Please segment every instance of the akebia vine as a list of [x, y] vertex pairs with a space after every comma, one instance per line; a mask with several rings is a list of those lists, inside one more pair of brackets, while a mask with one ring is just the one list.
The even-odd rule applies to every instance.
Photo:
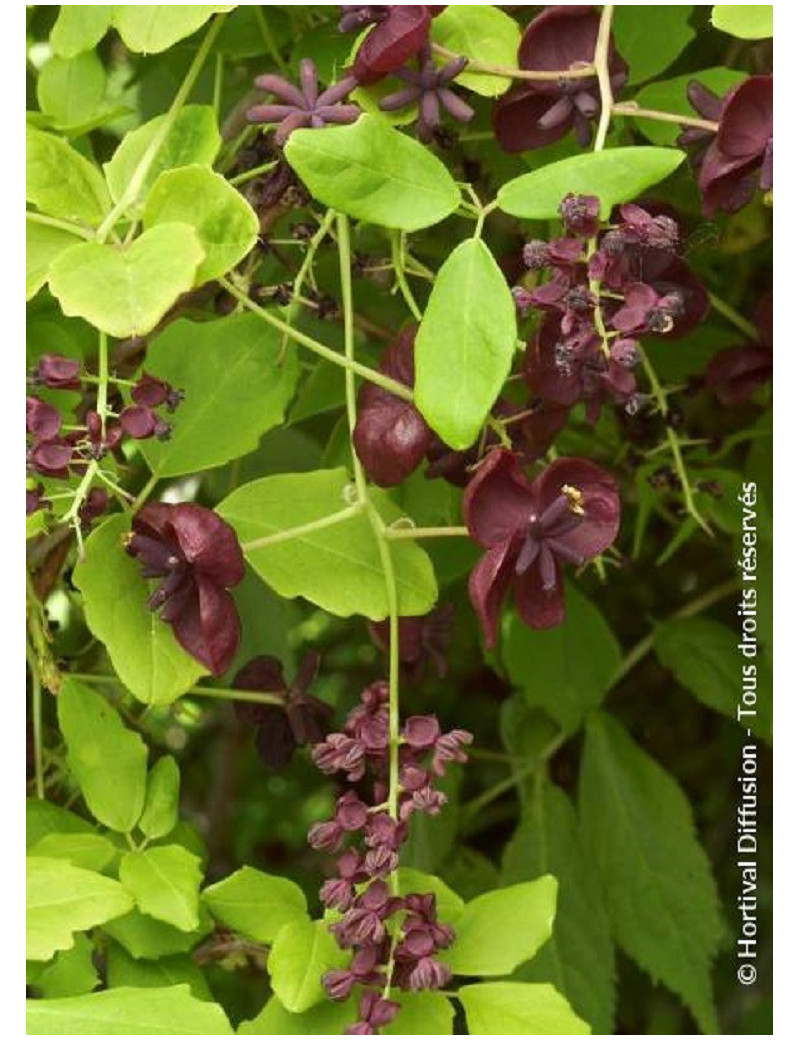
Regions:
[[[767, 963], [741, 954], [732, 795], [746, 755], [768, 785], [772, 314], [769, 223], [772, 200], [771, 7], [524, 6], [452, 5], [28, 7], [27, 292], [28, 1033], [513, 1034], [769, 1032]], [[759, 682], [742, 727], [737, 595], [747, 588]]]

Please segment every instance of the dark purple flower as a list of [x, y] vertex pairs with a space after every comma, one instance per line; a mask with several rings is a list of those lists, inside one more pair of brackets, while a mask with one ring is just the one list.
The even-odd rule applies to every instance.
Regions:
[[143, 577], [163, 579], [148, 601], [151, 610], [160, 611], [161, 619], [170, 624], [179, 643], [214, 675], [221, 675], [229, 666], [239, 645], [240, 623], [233, 597], [227, 590], [241, 581], [245, 574], [244, 558], [233, 528], [211, 510], [192, 503], [177, 504], [147, 503], [133, 519], [133, 531], [125, 548], [141, 562]]
[[311, 59], [303, 59], [300, 64], [300, 88], [284, 78], [274, 74], [268, 74], [257, 77], [255, 83], [257, 87], [274, 95], [280, 103], [262, 104], [251, 107], [247, 112], [247, 120], [252, 123], [278, 124], [274, 139], [282, 146], [294, 130], [301, 128], [320, 128], [328, 124], [345, 124], [354, 122], [362, 112], [356, 104], [341, 104], [358, 83], [352, 75], [320, 92], [316, 67]]
[[352, 72], [360, 84], [370, 84], [399, 69], [428, 43], [432, 11], [427, 5], [391, 5], [360, 7], [348, 6], [342, 8], [344, 15], [339, 27], [344, 31], [352, 31], [370, 23], [375, 24], [361, 44], [354, 60]]
[[120, 415], [120, 424], [127, 435], [135, 439], [149, 439], [156, 431], [158, 418], [151, 408], [143, 405], [134, 405], [124, 408]]
[[742, 208], [753, 196], [756, 190], [767, 191], [772, 187], [773, 114], [773, 88], [771, 74], [751, 77], [728, 93], [723, 101], [718, 116], [718, 131], [704, 155], [698, 181], [703, 198], [703, 210], [707, 217], [719, 211], [732, 213]]
[[80, 390], [81, 386], [80, 377], [81, 361], [54, 354], [46, 354], [39, 359], [34, 372], [34, 382], [44, 385], [52, 389], [71, 390]]
[[619, 207], [620, 230], [626, 242], [635, 242], [644, 247], [666, 250], [673, 253], [678, 249], [680, 235], [677, 222], [666, 213], [652, 214], [635, 203], [626, 203]]
[[315, 745], [312, 751], [312, 757], [315, 764], [322, 772], [330, 774], [340, 771], [346, 772], [348, 780], [357, 781], [364, 775], [364, 763], [365, 749], [359, 741], [340, 733], [334, 733], [328, 735], [324, 741]]
[[68, 475], [68, 467], [73, 457], [74, 447], [63, 439], [54, 438], [37, 442], [28, 455], [28, 462], [33, 470], [43, 476], [65, 479]]
[[399, 1003], [384, 998], [372, 990], [366, 990], [361, 996], [359, 1004], [359, 1012], [361, 1019], [355, 1025], [348, 1027], [345, 1031], [345, 1035], [372, 1035], [377, 1033], [380, 1028], [392, 1022], [396, 1017], [401, 1007]]
[[433, 748], [441, 733], [438, 721], [434, 715], [412, 716], [406, 719], [402, 732], [402, 736], [406, 743], [417, 750], [429, 750]]
[[56, 437], [61, 426], [61, 416], [57, 409], [36, 397], [26, 397], [26, 432], [32, 434], [37, 441], [46, 440], [51, 440]]
[[[452, 604], [443, 604], [434, 609], [430, 614], [420, 617], [400, 617], [399, 622], [399, 656], [405, 679], [410, 682], [421, 681], [429, 662], [433, 662], [438, 677], [443, 679], [447, 672], [446, 652], [448, 648], [455, 609]], [[389, 621], [369, 622], [369, 631], [375, 643], [384, 651], [388, 651], [389, 639]]]
[[[545, 81], [528, 81], [515, 85], [498, 101], [493, 114], [494, 134], [503, 149], [512, 153], [542, 147], [558, 140], [574, 127], [579, 144], [586, 146], [591, 139], [591, 121], [600, 111], [599, 87], [595, 76]], [[582, 5], [555, 5], [548, 7], [531, 22], [522, 38], [518, 53], [519, 67], [525, 70], [551, 72], [568, 70], [593, 63], [600, 18], [593, 7]], [[616, 53], [612, 37], [608, 57], [611, 82], [614, 91], [622, 86], [627, 78], [627, 65]]]
[[567, 234], [581, 238], [592, 238], [597, 234], [599, 227], [600, 201], [597, 196], [577, 195], [569, 193], [562, 200], [559, 206], [559, 212], [563, 220]]
[[754, 320], [760, 335], [757, 342], [725, 349], [717, 353], [708, 364], [704, 377], [705, 385], [714, 392], [720, 403], [726, 406], [733, 406], [745, 403], [762, 384], [771, 378], [773, 365], [772, 291], [759, 302]]
[[131, 391], [131, 397], [135, 404], [152, 408], [166, 405], [168, 411], [174, 412], [185, 396], [183, 391], [174, 389], [170, 384], [146, 373], [142, 373], [137, 383]]
[[412, 104], [418, 105], [417, 135], [421, 141], [428, 142], [433, 139], [435, 131], [441, 123], [440, 106], [444, 107], [451, 116], [460, 122], [468, 122], [474, 115], [474, 110], [451, 89], [451, 84], [467, 65], [467, 58], [459, 57], [440, 68], [433, 60], [430, 48], [427, 44], [417, 53], [417, 69], [405, 67], [396, 70], [395, 75], [408, 85], [399, 91], [382, 98], [380, 108], [385, 111], [395, 111]]
[[40, 509], [49, 509], [51, 504], [45, 497], [45, 488], [40, 482], [33, 488], [26, 488], [26, 516], [30, 516]]
[[672, 331], [676, 319], [683, 314], [682, 297], [677, 293], [672, 293], [662, 296], [652, 287], [643, 283], [635, 283], [626, 289], [624, 303], [616, 312], [611, 320], [611, 324], [617, 331], [627, 334], [664, 334]]
[[495, 646], [503, 601], [508, 590], [513, 587], [517, 611], [524, 622], [533, 628], [553, 627], [563, 621], [564, 599], [560, 563], [580, 565], [607, 549], [616, 537], [619, 525], [620, 505], [616, 483], [607, 473], [585, 460], [562, 457], [549, 466], [533, 481], [528, 481], [513, 453], [497, 448], [488, 457], [464, 494], [464, 516], [471, 535], [487, 552], [472, 571], [469, 583], [470, 597], [480, 619], [487, 647]]
[[87, 527], [96, 519], [104, 513], [108, 504], [108, 495], [104, 488], [92, 488], [81, 505], [78, 511], [78, 517], [82, 524]]

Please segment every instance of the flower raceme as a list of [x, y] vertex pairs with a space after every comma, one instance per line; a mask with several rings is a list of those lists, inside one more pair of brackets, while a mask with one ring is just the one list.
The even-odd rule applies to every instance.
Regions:
[[133, 519], [132, 531], [126, 543], [127, 552], [142, 563], [142, 577], [162, 579], [148, 601], [149, 609], [160, 612], [160, 619], [170, 624], [179, 643], [214, 675], [220, 675], [230, 666], [239, 644], [240, 622], [234, 601], [228, 589], [242, 581], [245, 572], [244, 557], [233, 529], [211, 510], [193, 503], [176, 504], [147, 503]]
[[529, 482], [514, 454], [502, 448], [491, 452], [467, 488], [464, 499], [464, 515], [471, 537], [487, 551], [469, 576], [469, 595], [480, 621], [488, 649], [496, 643], [501, 612], [506, 593], [513, 588], [516, 608], [523, 621], [532, 628], [547, 628], [560, 624], [564, 615], [564, 592], [560, 568], [562, 564], [582, 565], [608, 548], [617, 536], [620, 514], [618, 486], [610, 475], [590, 462], [575, 458], [560, 458], [549, 466], [534, 480]]

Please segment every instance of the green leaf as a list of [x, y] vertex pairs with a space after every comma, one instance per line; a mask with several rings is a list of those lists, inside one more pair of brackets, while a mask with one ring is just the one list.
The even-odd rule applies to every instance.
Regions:
[[455, 975], [505, 975], [533, 956], [550, 936], [555, 913], [558, 884], [552, 876], [543, 876], [534, 881], [523, 882], [481, 895], [469, 902], [458, 922], [456, 938], [452, 946], [441, 954], [441, 959], [450, 965]]
[[48, 833], [29, 849], [29, 855], [65, 860], [78, 867], [98, 872], [102, 871], [116, 856], [117, 850], [112, 842], [96, 833]]
[[60, 5], [58, 16], [50, 36], [50, 43], [54, 53], [59, 56], [69, 58], [91, 49], [100, 41], [107, 31], [111, 15], [111, 5], [70, 5]]
[[108, 989], [123, 987], [154, 988], [178, 985], [184, 983], [188, 984], [193, 995], [201, 1000], [214, 1000], [202, 970], [189, 955], [181, 954], [161, 958], [155, 961], [135, 960], [121, 945], [111, 942], [106, 947], [106, 976]]
[[610, 1036], [614, 1028], [614, 949], [602, 891], [593, 862], [584, 846], [579, 829], [577, 815], [568, 796], [552, 783], [546, 781], [537, 786], [533, 801], [527, 805], [519, 824], [504, 852], [502, 882], [508, 884], [550, 874], [558, 879], [558, 900], [552, 936], [531, 961], [515, 972], [515, 978], [529, 982], [550, 982], [568, 999], [577, 1014], [590, 1023], [593, 1033]]
[[416, 893], [433, 893], [436, 897], [438, 918], [448, 924], [456, 924], [462, 917], [465, 907], [463, 899], [438, 877], [409, 867], [401, 866], [398, 873], [399, 894], [404, 895]]
[[57, 953], [54, 961], [41, 972], [36, 981], [36, 986], [44, 998], [54, 998], [72, 996], [90, 992], [101, 981], [93, 962], [94, 947], [89, 938], [83, 935], [77, 935], [73, 948]]
[[392, 989], [390, 997], [402, 1005], [395, 1020], [381, 1029], [382, 1035], [453, 1035], [453, 1021], [455, 1013], [453, 1006], [445, 995], [434, 992], [400, 992]]
[[[138, 198], [130, 202], [129, 211], [137, 216], [150, 190], [164, 171], [193, 164], [210, 166], [216, 157], [221, 141], [213, 108], [209, 106], [187, 105], [178, 114], [165, 139], [158, 148], [140, 187]], [[103, 167], [111, 196], [116, 203], [122, 198], [139, 164], [163, 125], [167, 115], [161, 115], [127, 133], [109, 161]]]
[[143, 913], [188, 932], [196, 929], [199, 925], [199, 891], [202, 875], [199, 859], [180, 845], [162, 845], [128, 853], [121, 859], [119, 875], [120, 880], [134, 898], [137, 906]]
[[191, 949], [213, 929], [213, 920], [201, 908], [200, 925], [194, 932], [186, 932], [134, 910], [104, 926], [104, 931], [123, 946], [125, 950], [135, 958], [155, 959], [174, 954], [186, 952]]
[[73, 932], [85, 930], [126, 913], [132, 907], [132, 899], [120, 883], [93, 872], [76, 867], [63, 860], [43, 857], [27, 857], [26, 862], [27, 927], [26, 936], [26, 959], [41, 961], [50, 960], [57, 951], [69, 949], [74, 945]]
[[235, 5], [112, 5], [112, 22], [128, 48], [134, 52], [150, 54], [162, 52], [180, 40], [193, 34], [214, 14], [231, 11]]
[[253, 314], [236, 314], [222, 320], [198, 323], [183, 319], [172, 323], [148, 348], [147, 372], [184, 391], [185, 397], [174, 416], [171, 438], [163, 443], [151, 440], [141, 447], [152, 472], [161, 477], [192, 473], [225, 463], [257, 448], [261, 434], [282, 422], [286, 408], [293, 395], [299, 373], [296, 352], [292, 346], [282, 353], [278, 334]]
[[158, 760], [148, 775], [144, 807], [138, 823], [139, 829], [150, 839], [156, 839], [168, 834], [174, 829], [178, 820], [178, 805], [180, 782], [180, 770], [174, 758], [170, 755], [165, 755]]
[[145, 228], [173, 222], [188, 224], [194, 228], [205, 253], [205, 258], [198, 268], [194, 282], [199, 285], [225, 274], [247, 255], [256, 243], [259, 231], [258, 217], [246, 200], [226, 179], [206, 166], [192, 165], [179, 169], [162, 172], [147, 197], [142, 220]]
[[574, 1013], [565, 998], [550, 985], [513, 982], [499, 982], [471, 985], [460, 988], [458, 998], [465, 1010], [470, 1035], [589, 1035], [589, 1026]]
[[83, 606], [88, 627], [105, 648], [120, 679], [136, 698], [146, 704], [169, 704], [186, 692], [206, 670], [183, 650], [175, 639], [170, 627], [145, 605], [149, 594], [147, 583], [141, 577], [139, 563], [124, 551], [123, 539], [129, 530], [129, 517], [120, 515], [111, 518], [95, 530], [86, 541], [84, 558], [75, 567], [74, 580], [83, 597]]
[[145, 799], [147, 748], [139, 734], [126, 728], [116, 711], [103, 696], [74, 679], [66, 677], [57, 700], [59, 726], [67, 745], [67, 763], [91, 812], [99, 821], [113, 830], [125, 833], [133, 828], [140, 816]]
[[106, 73], [101, 61], [93, 51], [86, 51], [72, 58], [52, 57], [43, 67], [37, 82], [37, 96], [40, 108], [58, 128], [65, 129], [93, 121], [102, 107], [106, 91]]
[[483, 241], [473, 238], [465, 241], [455, 248], [438, 272], [416, 339], [415, 350], [415, 403], [431, 427], [454, 449], [467, 449], [478, 439], [483, 425], [508, 375], [514, 356], [517, 330], [515, 305], [505, 277]]
[[73, 813], [52, 803], [31, 797], [26, 799], [26, 846], [29, 850], [48, 834], [55, 832], [61, 835], [70, 834], [95, 834], [95, 828], [87, 821]]
[[152, 330], [180, 295], [193, 286], [195, 270], [203, 258], [203, 250], [195, 232], [189, 225], [175, 223], [160, 225], [145, 232], [128, 246], [87, 242], [74, 246], [56, 259], [50, 270], [50, 288], [66, 315], [82, 317], [91, 324], [112, 336], [119, 338], [142, 335]]
[[[385, 580], [375, 536], [367, 516], [361, 513], [331, 525], [263, 547], [246, 549], [248, 542], [325, 518], [347, 507], [348, 472], [341, 468], [300, 474], [278, 474], [241, 486], [220, 504], [217, 511], [234, 527], [245, 550], [246, 559], [264, 581], [285, 599], [300, 595], [337, 616], [363, 615], [374, 621], [388, 616]], [[409, 540], [398, 540], [390, 545], [397, 580], [400, 614], [417, 615], [429, 612], [436, 600], [437, 591], [432, 566], [425, 552]], [[371, 488], [370, 497], [384, 520], [390, 524], [402, 515], [384, 491]]]
[[59, 137], [27, 127], [26, 134], [26, 200], [34, 205], [44, 214], [91, 226], [99, 225], [111, 204], [100, 170]]
[[[496, 7], [489, 5], [449, 5], [432, 21], [431, 28], [431, 41], [459, 55], [488, 64], [510, 68], [518, 68], [517, 54], [521, 35], [519, 26], [513, 19]], [[469, 68], [455, 79], [457, 83], [483, 96], [495, 97], [505, 92], [512, 84], [511, 80], [504, 77], [469, 71]]]
[[26, 300], [32, 299], [47, 281], [52, 263], [66, 250], [82, 241], [79, 237], [61, 229], [44, 225], [27, 218], [26, 223]]
[[501, 187], [497, 199], [500, 208], [511, 215], [531, 219], [548, 219], [558, 217], [560, 201], [567, 193], [596, 195], [600, 200], [602, 217], [607, 219], [614, 205], [634, 198], [671, 174], [686, 157], [681, 150], [646, 146], [607, 149], [601, 152], [583, 153], [551, 164], [511, 180]]
[[[686, 96], [689, 83], [696, 80], [713, 92], [721, 96], [746, 78], [745, 73], [723, 67], [715, 67], [652, 83], [640, 90], [636, 97], [636, 103], [642, 108], [664, 111], [694, 117], [698, 116]], [[641, 118], [635, 120], [636, 129], [656, 145], [675, 145], [682, 129], [679, 125]]]
[[237, 932], [260, 942], [271, 943], [286, 924], [307, 918], [306, 899], [301, 889], [287, 878], [269, 875], [245, 865], [223, 880], [205, 889], [202, 893], [202, 901], [215, 918]]
[[353, 125], [296, 130], [288, 140], [285, 149], [286, 158], [316, 200], [357, 219], [391, 228], [413, 231], [436, 224], [452, 213], [460, 202], [460, 192], [446, 167], [423, 145], [389, 126], [379, 117], [364, 114]]
[[661, 664], [704, 704], [723, 714], [735, 718], [741, 692], [741, 660], [737, 651], [737, 636], [732, 630], [712, 620], [700, 617], [671, 619], [658, 625], [654, 632], [656, 654]]
[[347, 1027], [358, 1020], [358, 1010], [354, 999], [344, 1002], [325, 1001], [307, 1010], [301, 1014], [293, 1014], [284, 1008], [277, 996], [272, 996], [255, 1019], [242, 1022], [237, 1031], [239, 1035], [303, 1035], [307, 1036], [320, 1035], [342, 1035]]
[[580, 817], [582, 830], [593, 852], [597, 870], [605, 892], [615, 938], [624, 951], [656, 979], [681, 996], [705, 1032], [718, 1033], [711, 989], [710, 964], [719, 942], [721, 930], [717, 895], [708, 859], [695, 834], [690, 805], [677, 783], [662, 767], [636, 745], [618, 722], [599, 712], [589, 719], [580, 778]]
[[[616, 638], [599, 610], [572, 586], [566, 585], [566, 618], [560, 626], [545, 630], [532, 630], [514, 615], [510, 615], [503, 629], [501, 659], [513, 684], [523, 690], [526, 702], [530, 706], [543, 708], [564, 730], [571, 733], [578, 729], [589, 712], [601, 704], [611, 681], [621, 662], [621, 653]], [[530, 667], [535, 659], [536, 668]]]
[[221, 1007], [217, 1004], [195, 998], [186, 984], [161, 988], [118, 988], [94, 994], [57, 1000], [27, 1001], [27, 1035], [232, 1035], [231, 1027]]
[[670, 66], [694, 37], [694, 30], [689, 23], [694, 9], [691, 5], [632, 5], [616, 5], [613, 20], [613, 33], [617, 50], [628, 64], [628, 85], [636, 84], [655, 76]]
[[773, 5], [716, 5], [712, 8], [711, 21], [713, 26], [722, 31], [742, 39], [764, 39], [773, 37]]
[[344, 968], [350, 959], [349, 953], [339, 948], [326, 922], [297, 919], [284, 925], [275, 938], [270, 952], [269, 969], [272, 988], [284, 1007], [292, 1013], [302, 1013], [327, 997], [321, 981], [323, 973], [333, 968]]

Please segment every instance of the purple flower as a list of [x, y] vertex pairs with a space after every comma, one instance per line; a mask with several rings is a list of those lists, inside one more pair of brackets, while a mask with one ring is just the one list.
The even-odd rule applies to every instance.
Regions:
[[545, 469], [534, 481], [528, 481], [513, 453], [498, 448], [490, 454], [467, 489], [464, 500], [464, 516], [471, 535], [487, 552], [470, 574], [469, 596], [478, 614], [488, 649], [495, 646], [503, 601], [508, 590], [513, 587], [517, 611], [524, 622], [533, 628], [547, 628], [560, 624], [564, 615], [564, 596], [559, 564], [580, 565], [607, 549], [615, 539], [619, 527], [620, 505], [616, 483], [607, 473], [585, 460], [562, 457]]
[[149, 408], [155, 408], [165, 404], [168, 411], [174, 412], [184, 397], [183, 391], [174, 389], [169, 383], [143, 372], [137, 383], [131, 391], [131, 397], [136, 405], [145, 406]]
[[[446, 652], [448, 648], [455, 609], [451, 603], [437, 606], [430, 614], [420, 617], [400, 617], [399, 622], [399, 654], [401, 666], [406, 680], [413, 683], [422, 680], [429, 662], [433, 662], [438, 677], [443, 679], [447, 672]], [[389, 621], [369, 622], [369, 631], [374, 642], [384, 651], [388, 651], [389, 639]]]
[[38, 510], [50, 508], [51, 503], [44, 497], [46, 491], [43, 485], [40, 481], [34, 488], [26, 488], [26, 516], [30, 516]]
[[735, 406], [745, 403], [762, 384], [771, 378], [773, 363], [772, 291], [759, 302], [754, 320], [760, 335], [757, 342], [725, 349], [717, 353], [708, 364], [704, 377], [705, 385], [714, 392], [720, 403], [726, 406]]
[[314, 652], [307, 654], [294, 681], [289, 685], [284, 676], [282, 663], [273, 656], [261, 655], [252, 659], [238, 672], [233, 681], [234, 689], [269, 692], [279, 695], [284, 703], [279, 705], [259, 704], [242, 701], [235, 702], [235, 709], [239, 718], [256, 726], [255, 742], [259, 756], [270, 769], [281, 770], [288, 764], [296, 747], [321, 742], [324, 738], [334, 709], [307, 693], [316, 676], [319, 664], [319, 655]]
[[78, 512], [78, 517], [84, 527], [88, 528], [94, 520], [101, 516], [106, 510], [108, 503], [108, 495], [105, 489], [101, 488], [92, 488], [80, 506]]
[[28, 461], [31, 468], [40, 475], [64, 479], [68, 476], [68, 467], [72, 459], [74, 450], [72, 445], [64, 440], [56, 438], [52, 439], [39, 441], [31, 450], [28, 457]]
[[36, 397], [26, 397], [26, 432], [32, 434], [38, 441], [54, 439], [61, 428], [61, 416], [57, 409]]
[[569, 235], [585, 238], [591, 238], [597, 234], [599, 227], [600, 199], [595, 196], [576, 195], [569, 193], [562, 200], [559, 206], [559, 212], [564, 222], [565, 229]]
[[673, 329], [676, 318], [682, 315], [683, 310], [682, 297], [677, 293], [672, 293], [662, 296], [652, 287], [643, 283], [635, 283], [626, 289], [624, 304], [616, 312], [611, 321], [612, 326], [621, 333], [629, 334], [669, 333]]
[[80, 377], [81, 361], [54, 354], [46, 354], [39, 359], [34, 371], [33, 380], [34, 382], [52, 389], [71, 390], [80, 390], [81, 386]]
[[141, 561], [143, 577], [163, 579], [148, 600], [150, 610], [159, 611], [161, 619], [170, 624], [179, 643], [215, 676], [223, 673], [231, 664], [239, 643], [240, 625], [235, 603], [227, 589], [241, 582], [245, 572], [243, 555], [233, 528], [211, 510], [192, 503], [177, 504], [149, 503], [133, 518], [133, 530], [126, 547], [128, 553]]
[[[502, 148], [512, 153], [545, 146], [558, 140], [574, 127], [578, 142], [585, 147], [591, 139], [591, 121], [600, 111], [599, 89], [596, 76], [546, 81], [527, 81], [514, 86], [498, 101], [493, 114], [494, 133]], [[519, 67], [526, 70], [553, 72], [573, 69], [593, 63], [600, 18], [593, 7], [582, 5], [555, 5], [548, 7], [531, 22], [522, 38], [518, 53]], [[627, 65], [616, 53], [612, 37], [608, 57], [611, 82], [614, 91], [622, 86], [627, 78]]]
[[303, 59], [300, 64], [300, 88], [278, 75], [268, 74], [257, 77], [255, 83], [257, 87], [274, 95], [280, 103], [262, 104], [251, 107], [247, 112], [247, 120], [252, 123], [278, 124], [274, 139], [282, 146], [294, 130], [301, 128], [320, 128], [330, 123], [345, 124], [354, 122], [362, 112], [358, 105], [341, 103], [358, 83], [352, 75], [320, 92], [316, 67], [311, 59]]
[[467, 58], [458, 57], [442, 67], [437, 66], [433, 60], [430, 47], [427, 43], [417, 54], [417, 69], [405, 67], [396, 70], [395, 75], [406, 83], [406, 87], [383, 98], [380, 103], [380, 108], [385, 111], [394, 111], [416, 103], [418, 107], [417, 133], [420, 141], [427, 142], [433, 140], [434, 132], [441, 122], [440, 105], [459, 122], [468, 122], [474, 115], [473, 109], [449, 87], [466, 66]]
[[340, 30], [349, 32], [371, 23], [375, 24], [361, 44], [355, 58], [352, 72], [360, 84], [370, 84], [399, 69], [428, 43], [431, 17], [440, 12], [442, 7], [434, 8], [423, 5], [401, 5], [359, 6], [347, 5], [342, 7], [343, 17], [340, 23]]

